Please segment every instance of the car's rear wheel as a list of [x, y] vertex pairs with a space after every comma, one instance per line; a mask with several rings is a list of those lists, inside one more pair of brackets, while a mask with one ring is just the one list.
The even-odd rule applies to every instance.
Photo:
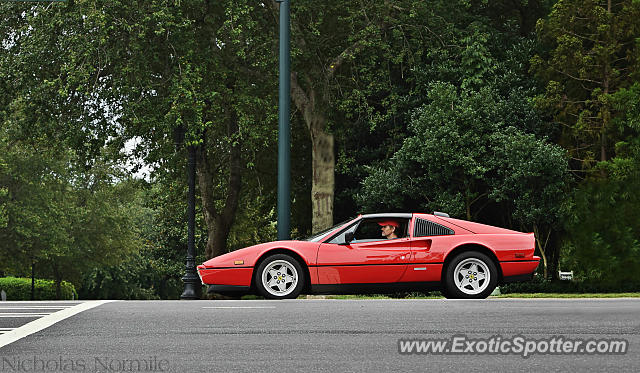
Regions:
[[255, 284], [259, 293], [265, 297], [271, 299], [294, 299], [299, 295], [304, 286], [305, 277], [303, 269], [299, 262], [290, 256], [285, 254], [277, 254], [269, 257], [262, 261], [255, 272]]
[[453, 297], [448, 291], [446, 285], [445, 285], [441, 287], [440, 291], [442, 296], [443, 296], [448, 299], [453, 298]]
[[498, 275], [495, 263], [486, 255], [482, 253], [474, 251], [469, 251], [457, 255], [449, 264], [446, 271], [445, 282], [446, 294], [448, 298], [473, 299], [483, 299], [489, 296], [497, 285]]

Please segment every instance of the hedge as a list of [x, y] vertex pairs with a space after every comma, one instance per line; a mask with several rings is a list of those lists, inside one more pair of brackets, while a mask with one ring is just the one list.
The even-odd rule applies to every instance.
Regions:
[[640, 281], [635, 283], [627, 283], [622, 285], [609, 283], [595, 280], [581, 280], [563, 281], [557, 280], [553, 281], [545, 280], [538, 276], [531, 281], [507, 284], [499, 286], [501, 294], [516, 293], [607, 293], [630, 292], [636, 292], [640, 291]]
[[[0, 291], [5, 290], [8, 301], [31, 300], [31, 278], [4, 277], [0, 279]], [[55, 283], [53, 280], [35, 279], [34, 300], [57, 300]], [[62, 280], [61, 287], [61, 300], [68, 300], [77, 299], [78, 295], [73, 284]]]

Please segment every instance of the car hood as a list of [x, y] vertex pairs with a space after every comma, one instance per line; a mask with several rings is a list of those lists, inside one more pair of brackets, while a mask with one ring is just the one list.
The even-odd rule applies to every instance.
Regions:
[[272, 242], [262, 243], [233, 251], [210, 259], [204, 262], [201, 266], [208, 268], [217, 267], [215, 268], [226, 267], [253, 266], [260, 255], [267, 250], [276, 247], [280, 248], [283, 247], [287, 247], [300, 242], [301, 241], [274, 241]]

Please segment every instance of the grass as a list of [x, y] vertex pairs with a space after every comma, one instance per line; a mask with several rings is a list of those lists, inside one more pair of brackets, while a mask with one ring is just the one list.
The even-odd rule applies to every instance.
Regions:
[[327, 295], [326, 298], [329, 299], [439, 299], [444, 298], [439, 294], [435, 295], [411, 295], [404, 297], [395, 297], [387, 295]]
[[[584, 298], [618, 298], [625, 297], [640, 298], [640, 292], [634, 292], [632, 293], [511, 293], [494, 296], [490, 296], [489, 299], [500, 298]], [[444, 299], [444, 297], [437, 292], [430, 294], [409, 294], [403, 297], [384, 295], [327, 295], [325, 299], [345, 299], [354, 300], [377, 299]], [[300, 299], [306, 299], [306, 296], [301, 296]]]
[[[640, 292], [633, 292], [629, 293], [511, 293], [494, 296], [490, 296], [489, 299], [508, 298], [522, 298], [526, 299], [531, 298], [623, 298], [640, 298]], [[349, 300], [370, 300], [393, 299], [445, 299], [438, 291], [431, 293], [411, 293], [393, 296], [389, 295], [374, 294], [370, 295], [336, 295], [312, 296], [311, 299], [326, 299]], [[242, 300], [260, 300], [265, 298], [255, 295], [242, 296]], [[308, 299], [306, 295], [300, 295], [297, 299]]]
[[494, 296], [494, 298], [610, 298], [631, 297], [636, 298], [640, 297], [640, 292], [633, 292], [631, 293], [517, 293], [503, 294], [498, 296]]

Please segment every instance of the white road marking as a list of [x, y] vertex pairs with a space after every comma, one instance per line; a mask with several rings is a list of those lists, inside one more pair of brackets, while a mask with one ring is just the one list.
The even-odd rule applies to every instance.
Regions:
[[4, 334], [0, 335], [0, 348], [53, 325], [58, 322], [82, 312], [109, 302], [114, 302], [111, 300], [104, 300], [102, 301], [88, 301], [66, 309], [47, 315], [8, 332]]
[[0, 318], [24, 317], [41, 317], [46, 316], [51, 314], [53, 313], [0, 313]]
[[59, 309], [63, 309], [73, 307], [73, 306], [66, 305], [64, 306], [26, 306], [22, 307], [18, 306], [12, 307], [1, 307], [0, 305], [0, 310], [41, 310], [39, 309], [45, 310], [54, 309], [58, 310]]
[[31, 304], [76, 304], [74, 305], [82, 304], [82, 301], [64, 300], [46, 300], [44, 301], [2, 301], [0, 304], [4, 305], [13, 304], [23, 304], [27, 305]]
[[274, 306], [214, 306], [210, 307], [202, 307], [205, 309], [270, 309], [277, 308]]

